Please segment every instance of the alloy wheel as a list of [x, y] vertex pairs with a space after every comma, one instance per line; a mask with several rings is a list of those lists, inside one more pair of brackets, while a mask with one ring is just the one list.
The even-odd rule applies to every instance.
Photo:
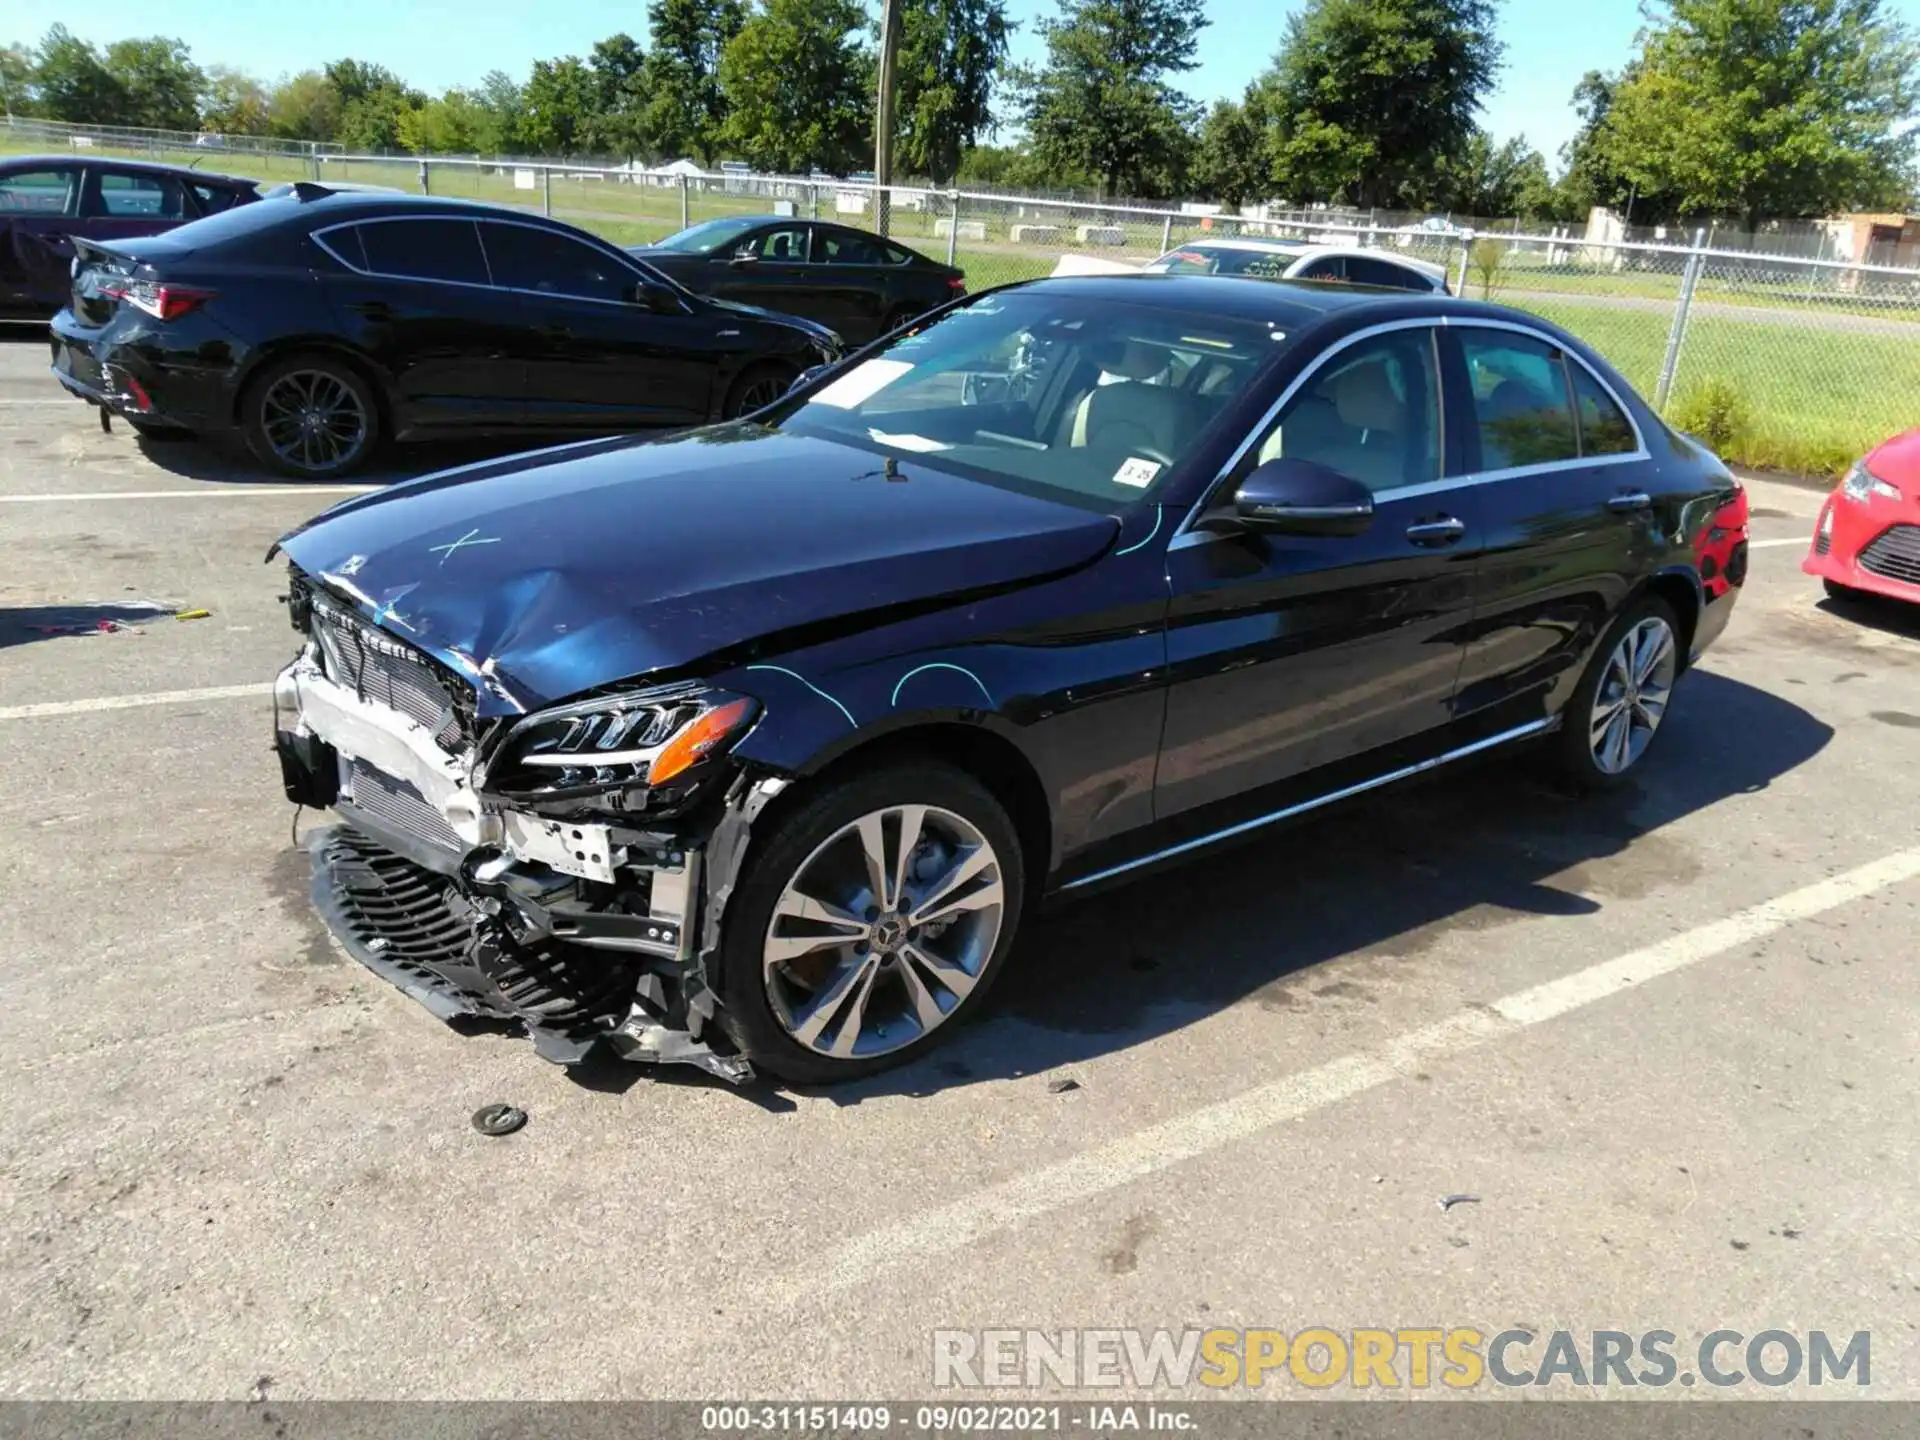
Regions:
[[788, 387], [781, 379], [773, 376], [754, 379], [742, 390], [735, 413], [735, 417], [751, 414], [774, 403], [784, 395]]
[[365, 445], [370, 431], [370, 419], [359, 395], [342, 378], [323, 370], [294, 370], [276, 379], [261, 398], [261, 428], [273, 452], [287, 465], [304, 471], [321, 472], [339, 469], [355, 460]]
[[1589, 724], [1589, 738], [1595, 765], [1606, 775], [1621, 775], [1640, 760], [1665, 715], [1676, 673], [1678, 652], [1673, 630], [1664, 618], [1652, 614], [1627, 630], [1613, 650], [1595, 693]]
[[979, 828], [959, 814], [933, 806], [897, 805], [870, 812], [827, 837], [799, 866], [776, 901], [763, 946], [763, 980], [774, 1016], [795, 1042], [820, 1055], [851, 1061], [886, 1054], [912, 1044], [945, 1023], [972, 993], [995, 950], [1005, 916], [1006, 898], [999, 858]]

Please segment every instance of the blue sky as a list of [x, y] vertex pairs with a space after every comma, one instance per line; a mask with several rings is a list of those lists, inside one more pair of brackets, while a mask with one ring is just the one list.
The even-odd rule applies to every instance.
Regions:
[[[202, 64], [228, 64], [270, 77], [345, 55], [385, 64], [425, 90], [471, 83], [494, 67], [522, 77], [533, 59], [587, 51], [595, 40], [622, 29], [644, 38], [645, 0], [325, 0], [310, 7], [281, 0], [93, 0], [57, 15], [74, 32], [95, 41], [155, 33], [183, 38]], [[1573, 85], [1588, 68], [1614, 69], [1625, 60], [1641, 17], [1635, 0], [1504, 0], [1499, 31], [1508, 48], [1505, 71], [1483, 119], [1498, 137], [1524, 134], [1553, 160], [1577, 124], [1568, 102]], [[1186, 78], [1188, 91], [1203, 99], [1238, 94], [1272, 57], [1294, 0], [1209, 0], [1210, 27], [1202, 34], [1199, 69]], [[56, 13], [27, 0], [0, 0], [0, 40], [35, 41]], [[1009, 11], [1023, 22], [1014, 47], [1020, 58], [1037, 58], [1041, 48], [1031, 20], [1056, 11], [1052, 0], [1009, 0]], [[1920, 26], [1920, 0], [1897, 0], [1889, 9]]]

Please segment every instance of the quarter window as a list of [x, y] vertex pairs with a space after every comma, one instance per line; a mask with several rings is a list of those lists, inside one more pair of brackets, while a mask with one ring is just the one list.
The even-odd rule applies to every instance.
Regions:
[[1258, 452], [1259, 463], [1281, 458], [1309, 460], [1339, 471], [1378, 492], [1439, 479], [1442, 453], [1438, 376], [1433, 331], [1422, 327], [1383, 333], [1339, 352], [1297, 393]]
[[1481, 471], [1492, 471], [1579, 458], [1579, 442], [1564, 357], [1556, 347], [1511, 332], [1463, 328], [1457, 331], [1467, 366], [1477, 421]]
[[1384, 288], [1423, 291], [1431, 290], [1431, 285], [1423, 274], [1392, 262], [1369, 257], [1353, 256], [1346, 259], [1347, 278], [1351, 283]]
[[98, 174], [98, 197], [89, 208], [90, 213], [109, 217], [178, 220], [186, 217], [184, 192], [179, 182], [169, 177], [106, 172]]
[[11, 173], [0, 178], [0, 213], [58, 217], [75, 215], [78, 211], [78, 172], [70, 169], [52, 169]]
[[[464, 220], [410, 219], [362, 224], [352, 229], [364, 250], [364, 268], [375, 274], [413, 279], [485, 285], [489, 275], [474, 223]], [[333, 248], [353, 260], [352, 250], [335, 242]]]
[[241, 192], [233, 188], [195, 184], [191, 187], [198, 199], [202, 215], [210, 215], [231, 208], [241, 200]]
[[1582, 364], [1569, 364], [1579, 414], [1582, 455], [1630, 453], [1637, 449], [1637, 441], [1632, 426], [1619, 406]]
[[482, 225], [486, 254], [496, 284], [519, 290], [609, 302], [623, 300], [637, 282], [637, 276], [614, 258], [587, 244], [560, 233], [526, 225], [492, 222]]

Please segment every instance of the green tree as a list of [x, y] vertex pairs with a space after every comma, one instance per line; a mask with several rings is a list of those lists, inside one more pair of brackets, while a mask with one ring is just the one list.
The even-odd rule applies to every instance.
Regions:
[[640, 128], [653, 152], [665, 159], [697, 154], [704, 165], [712, 165], [728, 106], [718, 78], [721, 56], [746, 22], [744, 0], [653, 0], [648, 11], [650, 45], [644, 78], [646, 103]]
[[386, 67], [346, 57], [324, 66], [325, 77], [344, 107], [369, 98], [381, 91], [402, 91], [406, 88], [398, 76]]
[[750, 17], [722, 54], [718, 76], [728, 108], [719, 141], [761, 169], [801, 174], [815, 166], [839, 175], [857, 168], [871, 150], [874, 55], [862, 41], [868, 18], [856, 0], [762, 0], [762, 9]]
[[395, 73], [383, 66], [347, 58], [325, 66], [325, 77], [339, 106], [335, 138], [350, 149], [380, 152], [404, 149], [400, 123], [409, 112], [425, 105], [427, 96], [405, 85]]
[[1257, 102], [1251, 95], [1244, 103], [1217, 99], [1201, 125], [1189, 176], [1194, 193], [1237, 207], [1263, 198], [1271, 192], [1271, 172], [1259, 123], [1250, 110]]
[[184, 131], [198, 126], [199, 99], [207, 78], [191, 58], [188, 47], [180, 40], [153, 37], [115, 41], [106, 51], [105, 64], [119, 82], [125, 96], [125, 113], [131, 117], [129, 123], [143, 127]]
[[337, 133], [342, 109], [337, 92], [322, 72], [309, 70], [282, 80], [273, 89], [268, 98], [268, 130], [275, 137], [307, 141], [332, 141]]
[[1096, 174], [1108, 195], [1165, 193], [1189, 147], [1188, 128], [1197, 117], [1195, 102], [1175, 88], [1170, 78], [1194, 68], [1198, 35], [1207, 23], [1202, 0], [1059, 0], [1060, 16], [1039, 23], [1048, 53], [1044, 66], [1019, 77], [1033, 152], [1050, 166]]
[[1615, 86], [1606, 119], [1607, 151], [1640, 192], [1659, 196], [1680, 214], [1735, 214], [1750, 231], [1764, 218], [1814, 215], [1902, 202], [1910, 193], [1920, 102], [1913, 87], [1919, 53], [1910, 30], [1888, 16], [1880, 0], [1667, 0], [1664, 17], [1644, 32], [1636, 68]]
[[565, 155], [578, 153], [586, 141], [596, 113], [598, 86], [588, 65], [577, 57], [570, 56], [552, 60], [535, 62], [523, 94], [525, 107], [524, 136], [536, 154]]
[[956, 178], [962, 183], [1027, 191], [1042, 191], [1069, 188], [1095, 189], [1099, 181], [1084, 171], [1061, 170], [1050, 167], [1025, 148], [985, 144], [976, 146], [963, 155]]
[[106, 64], [98, 48], [72, 35], [63, 25], [54, 24], [41, 41], [34, 74], [40, 108], [49, 118], [75, 123], [102, 124], [128, 124], [128, 98], [123, 84]]
[[1503, 48], [1495, 38], [1493, 0], [1311, 0], [1290, 19], [1281, 51], [1260, 87], [1278, 188], [1297, 200], [1336, 200], [1363, 206], [1425, 205], [1434, 198], [1444, 165], [1461, 157], [1474, 131], [1476, 112], [1498, 73]]
[[525, 102], [522, 87], [506, 73], [496, 69], [486, 74], [473, 98], [481, 111], [474, 148], [484, 154], [495, 155], [515, 153], [526, 148], [525, 131]]
[[631, 36], [621, 33], [597, 42], [587, 62], [596, 86], [594, 110], [583, 136], [585, 147], [593, 151], [632, 158], [649, 148], [645, 128], [646, 94], [645, 51]]
[[487, 132], [489, 119], [487, 111], [471, 94], [458, 89], [450, 89], [443, 95], [418, 108], [406, 111], [399, 119], [399, 138], [403, 148], [418, 154], [453, 154], [484, 153], [487, 148], [482, 142]]
[[1449, 209], [1473, 217], [1535, 217], [1553, 214], [1554, 188], [1544, 157], [1521, 136], [1497, 145], [1484, 130], [1475, 129], [1460, 154], [1445, 162], [1440, 180], [1438, 197]]
[[962, 159], [995, 124], [990, 105], [993, 82], [1003, 67], [1012, 26], [1002, 0], [903, 0], [902, 33], [896, 57], [896, 155], [905, 172], [946, 182], [957, 173]]
[[35, 82], [36, 62], [33, 52], [21, 45], [0, 46], [0, 111], [9, 116], [31, 116], [39, 113]]
[[207, 72], [201, 106], [201, 123], [205, 129], [222, 134], [257, 135], [267, 134], [270, 123], [270, 107], [268, 93], [254, 77], [229, 68], [215, 66]]

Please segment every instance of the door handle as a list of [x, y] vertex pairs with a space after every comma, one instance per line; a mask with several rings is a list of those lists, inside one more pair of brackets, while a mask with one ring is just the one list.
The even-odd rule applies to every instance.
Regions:
[[1431, 521], [1417, 523], [1409, 526], [1406, 531], [1406, 538], [1416, 544], [1431, 546], [1449, 545], [1457, 542], [1466, 532], [1466, 523], [1455, 517], [1447, 516]]
[[1650, 493], [1635, 491], [1616, 494], [1607, 501], [1607, 509], [1619, 513], [1627, 513], [1650, 509], [1653, 503]]
[[379, 301], [353, 303], [349, 308], [364, 318], [378, 322], [385, 322], [394, 318], [394, 311], [387, 303]]

